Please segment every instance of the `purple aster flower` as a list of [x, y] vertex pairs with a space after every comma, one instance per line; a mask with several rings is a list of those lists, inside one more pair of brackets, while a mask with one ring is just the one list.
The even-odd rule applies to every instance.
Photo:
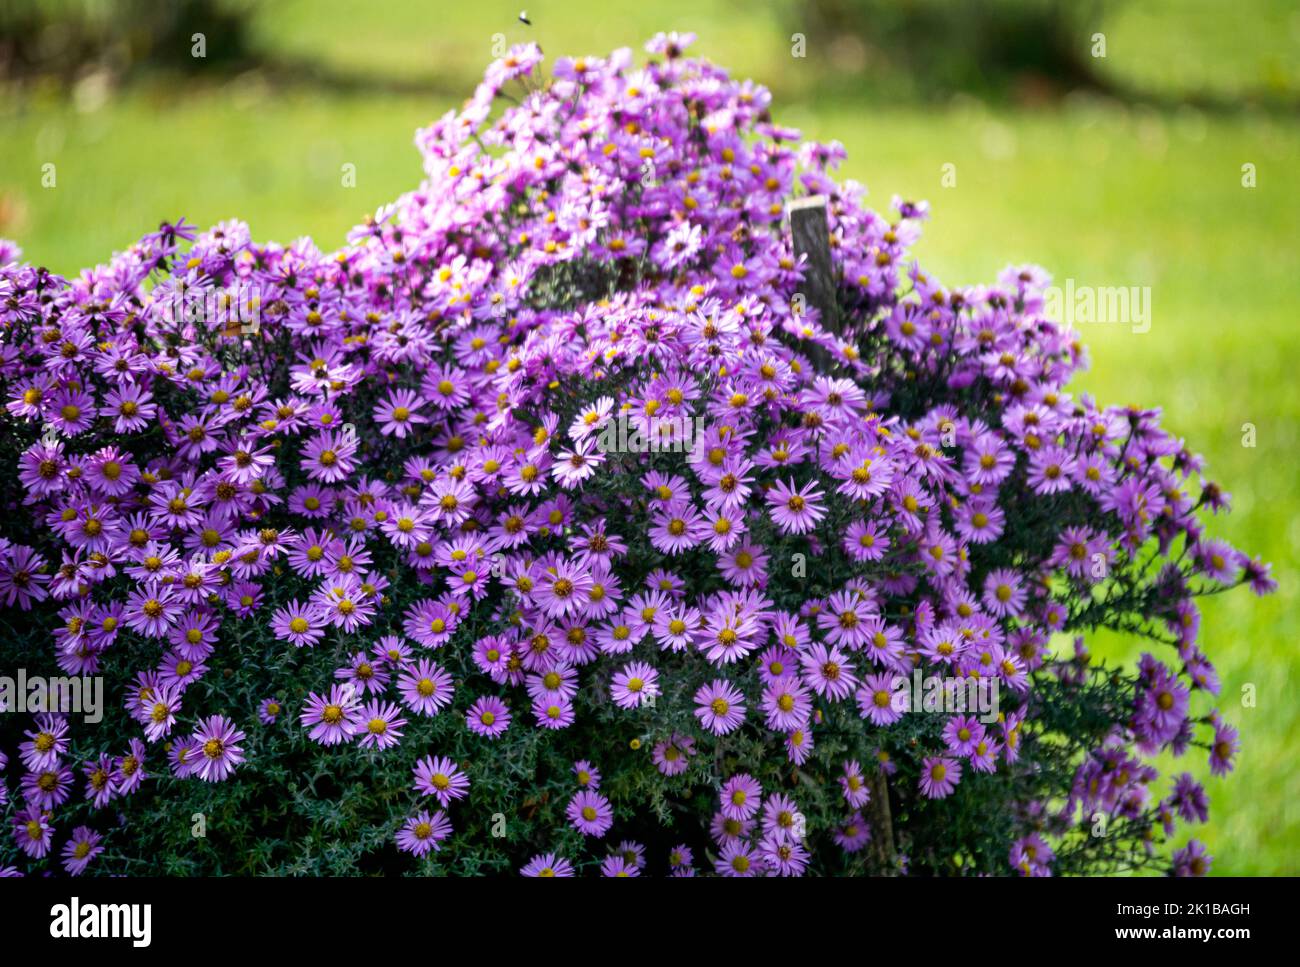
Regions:
[[1185, 822], [1204, 822], [1208, 819], [1209, 803], [1204, 788], [1188, 773], [1184, 772], [1177, 777], [1173, 790], [1167, 800], [1168, 805], [1173, 808]]
[[723, 815], [730, 819], [746, 820], [757, 814], [761, 801], [762, 789], [758, 781], [748, 774], [741, 773], [732, 777], [723, 783], [720, 794], [721, 808]]
[[658, 550], [669, 555], [677, 555], [694, 548], [711, 534], [711, 529], [696, 506], [687, 500], [676, 500], [656, 508], [652, 526], [649, 533], [650, 543]]
[[762, 875], [763, 871], [762, 858], [755, 849], [746, 843], [740, 840], [724, 844], [715, 863], [715, 870], [718, 875], [725, 877], [752, 877]]
[[67, 753], [69, 744], [68, 725], [64, 716], [48, 713], [40, 713], [35, 720], [36, 729], [25, 733], [28, 739], [19, 745], [19, 755], [25, 767], [34, 771], [38, 771], [57, 767], [60, 758]]
[[820, 502], [823, 494], [812, 481], [800, 487], [778, 480], [767, 493], [766, 498], [773, 521], [784, 534], [802, 534], [811, 531], [826, 514], [826, 509]]
[[652, 760], [662, 775], [671, 776], [681, 775], [688, 768], [690, 759], [695, 753], [694, 742], [688, 737], [675, 734], [669, 738], [656, 743], [652, 753]]
[[1009, 854], [1010, 864], [1025, 876], [1042, 877], [1051, 875], [1050, 865], [1055, 853], [1039, 834], [1035, 833], [1014, 841]]
[[381, 750], [393, 747], [400, 743], [407, 720], [401, 717], [397, 704], [380, 700], [374, 700], [366, 705], [361, 711], [359, 717], [363, 725], [362, 737], [359, 744], [363, 747], [373, 747]]
[[440, 851], [442, 842], [452, 834], [451, 824], [444, 811], [439, 810], [431, 814], [425, 810], [406, 820], [396, 836], [397, 847], [418, 857], [424, 857], [431, 851]]
[[580, 790], [570, 801], [566, 810], [566, 815], [573, 826], [585, 836], [603, 837], [613, 825], [613, 812], [608, 800], [594, 790]]
[[1012, 569], [994, 569], [986, 576], [983, 587], [984, 591], [981, 601], [995, 617], [1016, 617], [1023, 613], [1026, 597], [1026, 593], [1019, 575]]
[[863, 776], [861, 764], [855, 760], [850, 760], [843, 763], [844, 774], [839, 780], [845, 800], [851, 808], [858, 809], [870, 802], [870, 789]]
[[275, 723], [283, 710], [283, 705], [279, 699], [275, 697], [269, 697], [262, 700], [259, 704], [258, 718], [261, 723], [265, 725], [271, 725]]
[[63, 868], [69, 875], [77, 876], [84, 872], [89, 863], [104, 850], [101, 845], [102, 835], [86, 826], [80, 826], [75, 829], [62, 851]]
[[410, 390], [396, 390], [391, 392], [383, 402], [374, 406], [373, 417], [380, 426], [380, 431], [382, 435], [405, 439], [415, 426], [428, 423], [428, 418], [418, 411], [423, 402], [417, 394]]
[[789, 731], [805, 724], [812, 712], [811, 691], [793, 674], [787, 674], [774, 681], [763, 690], [762, 707], [766, 714], [768, 727], [778, 731]]
[[174, 685], [157, 681], [145, 690], [138, 705], [133, 709], [133, 715], [144, 726], [146, 738], [150, 741], [156, 741], [170, 734], [172, 728], [175, 724], [177, 712], [181, 710], [181, 691]]
[[385, 691], [390, 679], [390, 674], [381, 661], [377, 662], [364, 652], [355, 652], [349, 660], [349, 664], [335, 671], [335, 679], [353, 685], [360, 695], [376, 694]]
[[865, 820], [860, 812], [855, 812], [833, 830], [833, 838], [837, 845], [847, 854], [852, 854], [860, 851], [870, 840], [870, 826]]
[[959, 761], [946, 757], [928, 757], [923, 760], [919, 788], [923, 795], [931, 799], [945, 798], [953, 792], [961, 777], [961, 765]]
[[612, 855], [603, 860], [600, 868], [602, 877], [614, 878], [619, 877], [636, 877], [640, 875], [640, 871], [638, 867], [626, 861], [622, 856]]
[[538, 700], [533, 704], [532, 709], [537, 725], [542, 728], [554, 730], [566, 728], [573, 723], [575, 716], [572, 702], [562, 698], [543, 698]]
[[147, 776], [144, 767], [147, 747], [138, 739], [131, 739], [128, 744], [128, 752], [114, 761], [112, 779], [117, 795], [128, 795], [136, 791]]
[[174, 740], [168, 754], [173, 776], [177, 778], [187, 778], [194, 775], [200, 763], [202, 753], [198, 744], [186, 739]]
[[234, 723], [220, 715], [214, 715], [201, 722], [190, 740], [199, 747], [200, 755], [193, 773], [205, 781], [221, 781], [232, 775], [236, 767], [244, 761], [241, 743], [245, 737], [245, 733], [235, 728]]
[[601, 776], [598, 770], [587, 760], [580, 760], [574, 763], [573, 770], [579, 786], [592, 791], [598, 790], [600, 786]]
[[805, 816], [791, 797], [783, 793], [772, 794], [763, 805], [762, 828], [765, 838], [781, 841], [802, 841], [806, 836]]
[[300, 723], [309, 729], [309, 737], [321, 745], [333, 745], [350, 741], [365, 728], [356, 688], [350, 685], [333, 685], [326, 696], [311, 692], [300, 715]]
[[632, 662], [614, 675], [611, 685], [611, 695], [615, 704], [621, 708], [633, 708], [647, 706], [653, 707], [659, 693], [657, 669], [644, 662]]
[[805, 724], [791, 730], [786, 733], [784, 745], [789, 761], [797, 765], [802, 765], [807, 761], [815, 746], [813, 735], [810, 725]]
[[1233, 770], [1233, 761], [1239, 749], [1239, 730], [1221, 721], [1216, 721], [1213, 743], [1211, 749], [1210, 763], [1211, 773], [1217, 776], [1225, 775]]
[[116, 793], [116, 787], [112, 781], [113, 767], [112, 757], [102, 753], [98, 758], [89, 760], [83, 764], [83, 771], [86, 777], [85, 795], [96, 809], [101, 808], [111, 800]]
[[174, 593], [169, 586], [151, 585], [132, 591], [127, 600], [124, 620], [128, 628], [154, 638], [163, 638], [172, 625], [180, 619], [180, 611], [174, 598]]
[[402, 671], [397, 680], [398, 690], [405, 705], [418, 715], [434, 716], [452, 700], [454, 689], [453, 680], [450, 674], [435, 662], [422, 658]]
[[23, 799], [30, 804], [45, 810], [51, 810], [65, 802], [70, 797], [73, 778], [72, 770], [66, 766], [56, 763], [47, 768], [27, 773], [22, 780], [21, 787]]
[[1069, 451], [1057, 446], [1047, 446], [1035, 452], [1030, 458], [1027, 482], [1036, 494], [1043, 495], [1065, 492], [1071, 489], [1076, 466], [1073, 455]]
[[700, 688], [693, 697], [696, 705], [695, 713], [702, 727], [716, 735], [723, 735], [733, 731], [743, 724], [746, 714], [745, 695], [740, 690], [727, 680], [717, 679], [711, 683]]
[[573, 867], [568, 860], [553, 853], [535, 855], [520, 871], [520, 876], [545, 878], [552, 877], [571, 877], [575, 875]]
[[948, 720], [944, 727], [943, 734], [944, 741], [952, 755], [964, 757], [971, 756], [985, 736], [985, 727], [973, 716], [954, 716]]
[[49, 596], [45, 586], [51, 581], [49, 574], [43, 573], [46, 566], [45, 560], [29, 548], [19, 546], [13, 548], [10, 553], [0, 556], [0, 593], [6, 606], [10, 607], [16, 604], [23, 611], [29, 611], [33, 604], [44, 600]]
[[469, 779], [450, 758], [426, 756], [417, 762], [413, 770], [415, 778], [414, 788], [418, 793], [435, 797], [443, 808], [447, 808], [452, 800], [463, 798], [467, 794], [470, 784]]
[[761, 841], [759, 850], [764, 869], [773, 875], [795, 877], [802, 876], [806, 870], [810, 859], [809, 852], [800, 841], [787, 838], [766, 837]]
[[17, 845], [31, 858], [42, 859], [49, 851], [54, 831], [49, 822], [50, 814], [35, 806], [30, 806], [17, 812], [11, 820]]
[[512, 718], [509, 708], [503, 700], [495, 696], [482, 696], [475, 701], [466, 712], [466, 724], [470, 731], [477, 735], [492, 739], [498, 738], [509, 728]]
[[354, 458], [357, 452], [357, 442], [354, 436], [335, 431], [322, 431], [313, 437], [303, 450], [300, 462], [301, 468], [311, 479], [329, 483], [339, 483], [351, 475], [355, 469]]
[[1181, 877], [1200, 877], [1208, 874], [1212, 864], [1213, 858], [1207, 852], [1203, 844], [1192, 838], [1184, 848], [1173, 852], [1173, 875]]
[[694, 876], [693, 861], [693, 855], [691, 849], [686, 844], [679, 844], [671, 849], [669, 853], [669, 865], [672, 876], [685, 877]]
[[820, 643], [815, 643], [799, 656], [804, 678], [818, 695], [833, 700], [842, 700], [852, 694], [857, 684], [853, 666], [848, 660], [846, 655], [836, 646], [828, 647]]
[[541, 573], [534, 592], [534, 601], [549, 617], [559, 618], [584, 610], [588, 604], [592, 581], [590, 572], [583, 566], [571, 562], [559, 561], [554, 567]]
[[149, 391], [138, 385], [127, 383], [109, 390], [104, 397], [104, 404], [99, 410], [99, 416], [114, 419], [114, 430], [118, 433], [128, 433], [140, 431], [152, 423], [156, 417], [156, 406], [152, 401], [153, 397]]
[[370, 624], [377, 606], [364, 591], [361, 581], [354, 577], [348, 576], [341, 579], [325, 582], [319, 587], [312, 600], [326, 621], [346, 632], [353, 632], [363, 626]]
[[874, 615], [869, 601], [861, 595], [852, 591], [842, 591], [831, 595], [826, 607], [817, 617], [817, 625], [825, 631], [827, 643], [855, 649], [862, 647], [867, 642], [869, 622]]
[[1253, 593], [1259, 596], [1263, 596], [1274, 592], [1278, 586], [1276, 580], [1271, 577], [1271, 564], [1265, 563], [1257, 559], [1248, 559], [1243, 564], [1244, 578], [1249, 584]]

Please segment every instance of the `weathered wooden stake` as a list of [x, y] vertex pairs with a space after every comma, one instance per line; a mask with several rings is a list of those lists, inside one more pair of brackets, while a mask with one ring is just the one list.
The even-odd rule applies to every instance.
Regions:
[[[800, 290], [807, 304], [817, 309], [822, 327], [837, 336], [841, 330], [835, 292], [826, 208], [827, 196], [816, 195], [791, 201], [787, 206], [793, 249], [796, 256], [805, 259], [804, 278]], [[809, 346], [808, 353], [816, 367], [827, 370], [833, 362], [831, 355], [819, 346]]]
[[872, 794], [867, 808], [872, 829], [872, 842], [877, 860], [884, 874], [893, 874], [897, 871], [888, 785], [887, 779], [883, 773], [869, 769], [866, 776]]
[[[837, 303], [826, 208], [828, 200], [823, 194], [791, 201], [787, 206], [793, 249], [796, 257], [807, 257], [802, 291], [807, 303], [818, 309], [822, 327], [838, 337], [843, 330]], [[888, 783], [884, 774], [874, 769], [868, 769], [867, 776], [871, 797], [867, 807], [872, 829], [872, 847], [881, 872], [889, 874], [896, 872], [896, 856], [889, 799]], [[838, 361], [818, 345], [809, 346], [809, 355], [816, 367], [825, 370]]]

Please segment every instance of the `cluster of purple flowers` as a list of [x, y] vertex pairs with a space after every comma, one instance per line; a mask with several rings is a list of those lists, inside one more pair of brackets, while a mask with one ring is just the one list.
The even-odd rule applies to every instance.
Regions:
[[[354, 230], [340, 252], [253, 242], [245, 224], [164, 225], [110, 261], [69, 281], [20, 261], [10, 246], [0, 263], [0, 382], [8, 436], [24, 434], [16, 474], [29, 540], [0, 540], [0, 602], [52, 627], [49, 647], [64, 673], [96, 675], [108, 650], [147, 641], [157, 659], [114, 688], [141, 729], [114, 754], [72, 764], [64, 717], [41, 715], [27, 735], [14, 836], [26, 855], [44, 857], [79, 768], [95, 807], [132, 794], [152, 773], [215, 782], [239, 776], [246, 728], [297, 722], [317, 744], [392, 750], [416, 718], [456, 713], [487, 753], [509, 730], [595, 729], [594, 715], [634, 717], [648, 729], [647, 770], [716, 784], [710, 865], [722, 875], [801, 874], [821, 836], [852, 856], [871, 839], [867, 774], [878, 769], [905, 795], [942, 800], [978, 774], [1018, 769], [1037, 682], [1063, 675], [1051, 639], [1128, 609], [1171, 646], [1170, 660], [1142, 659], [1130, 713], [1082, 763], [1061, 817], [1144, 814], [1156, 771], [1140, 757], [1187, 748], [1207, 725], [1215, 773], [1230, 769], [1237, 735], [1217, 714], [1194, 711], [1193, 695], [1219, 691], [1213, 667], [1197, 644], [1196, 592], [1241, 583], [1269, 591], [1268, 567], [1205, 535], [1197, 513], [1229, 502], [1152, 410], [1102, 407], [1063, 388], [1084, 357], [1072, 334], [1043, 316], [1044, 272], [1011, 267], [991, 286], [948, 288], [907, 257], [928, 208], [894, 198], [892, 218], [862, 206], [863, 186], [833, 180], [842, 147], [809, 143], [769, 120], [769, 92], [681, 54], [692, 38], [660, 35], [642, 67], [628, 53], [556, 61], [548, 84], [537, 84], [540, 50], [523, 45], [495, 63], [468, 104], [417, 134], [427, 179]], [[236, 720], [206, 713], [189, 697], [231, 627], [265, 627], [277, 649], [341, 643], [350, 658], [295, 711], [272, 695]], [[714, 747], [741, 731], [803, 767], [842, 707], [864, 752], [824, 777], [844, 806], [834, 824], [814, 826], [786, 790], [765, 791], [750, 773], [714, 774]], [[944, 718], [928, 746], [891, 744], [890, 679], [919, 669], [954, 680], [986, 676], [1008, 695], [1000, 722]], [[798, 193], [825, 194], [841, 320], [823, 319], [800, 295], [804, 269], [781, 223], [786, 202]], [[422, 857], [453, 833], [447, 809], [470, 790], [464, 770], [434, 749], [415, 766], [415, 792], [437, 801], [404, 821], [396, 843]], [[164, 306], [177, 289], [258, 292], [259, 329], [230, 329], [235, 309], [179, 322]], [[604, 838], [617, 819], [593, 766], [583, 762], [566, 818], [585, 838]], [[1007, 844], [1010, 871], [1050, 873], [1053, 853], [1033, 817], [1045, 804], [1025, 804], [1024, 836]], [[1163, 822], [1204, 819], [1203, 794], [1185, 782], [1157, 807]], [[99, 835], [80, 827], [63, 852], [71, 873], [99, 852]], [[644, 849], [627, 841], [602, 862], [605, 875], [636, 875]], [[571, 859], [544, 852], [523, 867], [526, 875], [570, 875]], [[643, 439], [691, 445], [610, 449], [612, 425]], [[457, 680], [439, 651], [469, 655], [474, 673]], [[523, 83], [523, 101], [494, 115], [502, 87]], [[672, 850], [674, 875], [694, 872], [690, 847]], [[1177, 859], [1179, 871], [1204, 871], [1196, 850]]]

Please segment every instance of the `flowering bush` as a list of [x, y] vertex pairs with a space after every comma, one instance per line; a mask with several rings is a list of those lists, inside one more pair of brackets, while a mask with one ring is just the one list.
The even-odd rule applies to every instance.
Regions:
[[[521, 46], [493, 65], [469, 102], [417, 134], [427, 179], [353, 231], [340, 252], [253, 242], [244, 224], [167, 225], [72, 281], [19, 261], [16, 247], [0, 242], [0, 392], [5, 400], [0, 675], [101, 676], [109, 701], [99, 724], [59, 709], [0, 718], [0, 798], [12, 831], [0, 847], [2, 869], [138, 872], [692, 874], [1101, 872], [1149, 865], [1199, 874], [1210, 861], [1195, 841], [1169, 859], [1158, 847], [1179, 822], [1206, 819], [1205, 792], [1185, 773], [1161, 793], [1154, 755], [1204, 749], [1216, 774], [1231, 769], [1238, 737], [1210, 704], [1220, 685], [1198, 642], [1197, 595], [1244, 583], [1269, 591], [1268, 568], [1203, 533], [1199, 515], [1229, 502], [1152, 410], [1104, 408], [1063, 388], [1085, 359], [1072, 334], [1043, 316], [1041, 269], [1008, 268], [994, 286], [948, 288], [907, 258], [928, 209], [895, 198], [892, 219], [862, 207], [862, 186], [832, 180], [841, 147], [806, 143], [769, 119], [767, 91], [682, 54], [690, 37], [658, 36], [643, 68], [628, 54], [558, 61], [543, 83], [538, 48]], [[805, 270], [782, 225], [786, 202], [799, 195], [826, 195], [836, 303], [826, 319], [801, 294]], [[1128, 671], [1089, 661], [1081, 633], [1100, 627], [1147, 636], [1164, 649]], [[996, 706], [958, 707], [972, 683]], [[507, 85], [524, 96], [493, 113]]]

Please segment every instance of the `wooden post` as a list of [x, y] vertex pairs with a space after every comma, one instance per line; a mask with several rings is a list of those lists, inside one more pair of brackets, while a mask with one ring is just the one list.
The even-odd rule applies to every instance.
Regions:
[[[793, 250], [796, 257], [805, 259], [804, 274], [800, 292], [805, 298], [807, 304], [818, 310], [821, 326], [835, 336], [841, 332], [829, 240], [829, 233], [826, 209], [827, 196], [815, 195], [791, 201], [787, 206]], [[830, 354], [818, 346], [811, 346], [807, 352], [818, 369], [829, 369], [835, 361]]]
[[888, 782], [883, 772], [869, 767], [867, 775], [871, 796], [867, 805], [872, 831], [871, 843], [882, 874], [891, 875], [897, 872], [895, 849], [892, 826], [892, 818], [889, 800]]
[[255, 317], [251, 322], [244, 322], [237, 318], [228, 319], [222, 332], [223, 335], [229, 337], [238, 337], [245, 334], [257, 334], [260, 329], [260, 319]]
[[[791, 201], [787, 206], [794, 255], [806, 259], [801, 291], [807, 303], [818, 310], [822, 327], [835, 336], [842, 334], [842, 321], [838, 309], [826, 207], [829, 200], [823, 195], [816, 195]], [[866, 776], [871, 795], [867, 808], [872, 829], [872, 847], [881, 874], [894, 874], [897, 869], [887, 777], [877, 767], [869, 769]], [[838, 361], [819, 346], [810, 346], [809, 355], [817, 369], [827, 370]]]

